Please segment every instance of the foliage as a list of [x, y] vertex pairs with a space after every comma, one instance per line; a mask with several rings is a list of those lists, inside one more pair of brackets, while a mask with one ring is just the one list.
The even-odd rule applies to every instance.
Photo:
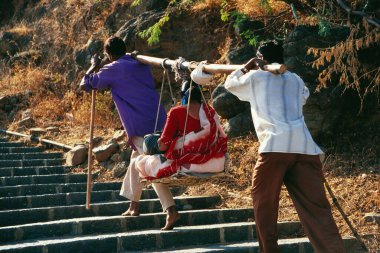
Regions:
[[222, 0], [220, 5], [221, 7], [220, 13], [221, 15], [221, 19], [223, 22], [227, 22], [229, 19], [230, 14], [229, 10], [230, 6], [227, 0]]
[[346, 89], [353, 89], [357, 91], [363, 103], [364, 98], [370, 93], [379, 92], [380, 80], [380, 66], [377, 62], [364, 64], [363, 59], [360, 59], [360, 54], [367, 49], [372, 49], [379, 48], [380, 44], [380, 34], [377, 29], [369, 30], [368, 24], [365, 23], [351, 26], [351, 32], [348, 39], [332, 47], [319, 49], [317, 48], [311, 48], [308, 50], [308, 54], [312, 54], [317, 58], [313, 63], [313, 67], [317, 69], [325, 67], [320, 73], [318, 78], [319, 84], [318, 89], [327, 87], [332, 81], [335, 76], [339, 75], [339, 85], [343, 86]]
[[131, 5], [131, 7], [134, 7], [140, 5], [142, 2], [142, 0], [134, 0]]
[[147, 39], [148, 45], [151, 46], [160, 42], [160, 36], [162, 32], [161, 29], [165, 23], [166, 23], [170, 20], [169, 15], [167, 12], [157, 23], [143, 31], [138, 33], [139, 36], [144, 39]]
[[[194, 1], [192, 0], [170, 0], [169, 4], [165, 11], [165, 13], [155, 24], [148, 28], [138, 33], [139, 36], [144, 39], [147, 39], [148, 45], [151, 46], [159, 43], [160, 39], [160, 36], [162, 32], [162, 28], [170, 19], [170, 15], [174, 13], [180, 13], [182, 9], [192, 5]], [[135, 0], [134, 3], [136, 2], [141, 5], [142, 0]]]

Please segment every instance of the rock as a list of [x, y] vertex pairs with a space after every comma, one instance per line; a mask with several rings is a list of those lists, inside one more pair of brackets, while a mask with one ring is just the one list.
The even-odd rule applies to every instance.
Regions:
[[48, 131], [46, 132], [51, 133], [59, 133], [60, 131], [58, 127], [49, 127], [45, 129]]
[[230, 138], [242, 136], [254, 131], [254, 126], [252, 121], [252, 117], [250, 112], [243, 112], [234, 117], [229, 119], [227, 125], [226, 123], [223, 127], [226, 133]]
[[35, 50], [28, 50], [30, 51], [25, 51], [18, 53], [17, 53], [12, 57], [10, 58], [9, 63], [12, 66], [16, 64], [19, 65], [21, 64], [24, 65], [28, 64], [33, 63], [37, 65], [40, 64], [41, 60], [41, 56], [43, 53], [39, 51]]
[[[93, 147], [95, 147], [99, 145], [103, 140], [103, 138], [99, 136], [95, 137], [93, 137]], [[88, 143], [89, 145], [89, 141], [90, 141], [88, 137], [86, 140], [87, 145]]]
[[111, 144], [104, 145], [97, 148], [93, 149], [93, 153], [95, 154], [95, 158], [98, 162], [102, 162], [108, 160], [112, 155], [118, 151], [118, 149], [119, 145], [115, 143], [111, 143]]
[[111, 160], [114, 162], [121, 162], [121, 158], [120, 154], [116, 153], [115, 154], [111, 156]]
[[91, 57], [98, 52], [103, 48], [103, 41], [99, 39], [97, 39], [92, 36], [91, 36], [86, 45], [82, 48], [75, 52], [75, 60], [76, 64], [83, 68], [85, 68], [90, 62]]
[[366, 213], [364, 217], [364, 220], [367, 222], [374, 222], [379, 225], [380, 225], [380, 214], [375, 212], [370, 212], [372, 213]]
[[130, 158], [133, 150], [130, 148], [126, 148], [126, 149], [120, 152], [120, 159], [123, 161], [130, 161]]
[[33, 128], [29, 129], [29, 131], [30, 135], [39, 136], [46, 134], [47, 130], [42, 128]]
[[129, 162], [125, 161], [121, 161], [123, 162], [116, 163], [112, 171], [112, 175], [116, 178], [122, 177], [126, 174], [129, 164]]
[[112, 170], [114, 166], [114, 163], [111, 161], [102, 161], [104, 162], [100, 162], [99, 165], [108, 170]]
[[82, 145], [78, 145], [79, 146], [75, 146], [73, 149], [66, 153], [66, 164], [69, 166], [76, 166], [83, 163], [87, 160], [88, 153], [88, 149], [86, 146]]
[[243, 46], [240, 46], [229, 51], [226, 57], [227, 63], [230, 64], [241, 64], [245, 63], [250, 59], [256, 56], [256, 51], [252, 46], [244, 44]]
[[213, 99], [212, 105], [218, 114], [219, 115], [223, 118], [228, 119], [233, 117], [245, 111], [249, 110], [250, 106], [251, 105], [247, 102], [240, 101], [237, 97], [225, 89], [224, 86], [220, 85], [213, 91], [212, 95], [212, 99]]
[[24, 127], [29, 128], [33, 126], [35, 122], [34, 121], [31, 117], [26, 117], [28, 118], [23, 119], [17, 123], [18, 127]]
[[93, 36], [91, 36], [86, 45], [86, 49], [89, 54], [92, 55], [93, 55], [103, 49], [103, 41], [99, 39], [93, 38]]
[[3, 108], [5, 105], [7, 101], [5, 100], [7, 100], [6, 97], [7, 96], [0, 96], [0, 109], [4, 109]]
[[24, 95], [20, 93], [18, 94], [2, 96], [0, 98], [0, 109], [3, 110], [8, 113], [18, 108], [20, 103], [24, 101]]
[[115, 131], [115, 132], [112, 139], [113, 139], [118, 142], [119, 141], [123, 140], [126, 135], [125, 130], [119, 130]]
[[31, 117], [31, 110], [29, 109], [26, 110], [21, 113], [21, 118], [24, 119], [30, 117]]

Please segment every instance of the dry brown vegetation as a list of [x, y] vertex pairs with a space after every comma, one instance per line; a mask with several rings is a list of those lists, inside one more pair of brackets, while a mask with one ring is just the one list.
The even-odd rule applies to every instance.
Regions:
[[[108, 35], [103, 26], [106, 17], [116, 9], [119, 4], [129, 3], [133, 0], [109, 0], [103, 1], [67, 0], [41, 19], [34, 18], [31, 22], [12, 21], [3, 30], [23, 36], [28, 34], [32, 35], [32, 44], [27, 50], [44, 49], [43, 64], [37, 65], [32, 62], [27, 65], [16, 65], [11, 68], [4, 65], [0, 65], [0, 96], [19, 93], [29, 90], [34, 94], [28, 98], [26, 107], [30, 107], [39, 127], [60, 126], [61, 134], [53, 140], [70, 145], [83, 142], [88, 136], [89, 113], [91, 100], [89, 94], [79, 94], [76, 90], [76, 86], [84, 69], [74, 70], [78, 78], [73, 82], [68, 82], [64, 73], [73, 72], [72, 51], [84, 47], [91, 35], [95, 34], [104, 40]], [[363, 142], [345, 151], [330, 149], [329, 158], [325, 165], [325, 175], [347, 215], [361, 234], [377, 234], [371, 242], [373, 250], [379, 249], [379, 226], [364, 222], [363, 217], [366, 212], [380, 212], [380, 199], [379, 154], [378, 139], [363, 135]], [[362, 69], [356, 51], [379, 44], [379, 32], [363, 23], [353, 29], [349, 40], [332, 48], [310, 50], [318, 59], [314, 64], [318, 66], [328, 63], [330, 67], [321, 72], [320, 81], [321, 88], [326, 87], [334, 72], [344, 70], [340, 82], [358, 89], [362, 96], [379, 88], [379, 68]], [[234, 139], [229, 142], [229, 177], [205, 184], [188, 188], [187, 194], [219, 194], [222, 198], [221, 207], [251, 207], [250, 190], [250, 181], [252, 169], [257, 157], [258, 142], [253, 135]], [[270, 31], [298, 23], [318, 24], [319, 20], [317, 15], [307, 15], [298, 10], [299, 20], [295, 21], [290, 11], [287, 1], [267, 1], [270, 5], [264, 6], [257, 0], [235, 0], [229, 1], [228, 11], [236, 10], [251, 17], [262, 17]], [[95, 136], [111, 137], [115, 129], [120, 129], [121, 125], [110, 94], [106, 92], [97, 96]], [[284, 188], [281, 193], [280, 209], [279, 220], [294, 220], [298, 219], [292, 203]], [[211, 8], [220, 8], [221, 0], [207, 0], [196, 3], [191, 10], [195, 12]], [[0, 110], [0, 128], [17, 129], [15, 122], [20, 118], [20, 113], [16, 114], [15, 119], [10, 119]], [[349, 236], [350, 232], [337, 210], [333, 206], [334, 215], [343, 234]], [[109, 170], [97, 167], [99, 174], [98, 180], [114, 180]], [[218, 48], [223, 60], [232, 39], [226, 35], [226, 40]], [[364, 88], [358, 82], [362, 79], [369, 80], [369, 85]], [[364, 27], [369, 31], [364, 35], [358, 31]], [[331, 145], [353, 145], [346, 143], [335, 143]], [[47, 4], [51, 1], [41, 1], [41, 4]], [[330, 19], [336, 19], [333, 14]], [[84, 170], [78, 168], [76, 172]]]

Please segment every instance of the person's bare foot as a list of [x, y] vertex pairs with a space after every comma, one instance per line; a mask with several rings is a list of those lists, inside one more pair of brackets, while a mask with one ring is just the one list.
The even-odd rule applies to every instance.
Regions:
[[123, 216], [138, 216], [140, 215], [139, 210], [139, 202], [132, 201], [128, 210], [121, 214]]
[[166, 223], [165, 226], [160, 230], [172, 230], [174, 227], [175, 222], [180, 219], [180, 215], [177, 211], [174, 205], [167, 209]]

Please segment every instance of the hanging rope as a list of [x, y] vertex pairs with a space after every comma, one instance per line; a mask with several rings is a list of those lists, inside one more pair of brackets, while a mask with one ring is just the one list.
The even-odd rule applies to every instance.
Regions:
[[[179, 57], [172, 65], [172, 72], [176, 73], [175, 74], [175, 81], [178, 82], [182, 81], [187, 80], [189, 79], [190, 75], [187, 70], [182, 69], [181, 67], [186, 61], [183, 57]], [[189, 65], [190, 67], [190, 64]]]
[[156, 118], [154, 130], [154, 132], [155, 134], [157, 130], [158, 120], [160, 111], [161, 101], [162, 103], [163, 90], [165, 83], [165, 78], [167, 78], [170, 94], [173, 105], [175, 105], [176, 101], [175, 97], [174, 97], [171, 85], [170, 78], [169, 74], [166, 67], [165, 66], [165, 62], [170, 59], [167, 58], [163, 59], [163, 60], [161, 65], [163, 69], [162, 81], [160, 91], [159, 101], [158, 104]]

